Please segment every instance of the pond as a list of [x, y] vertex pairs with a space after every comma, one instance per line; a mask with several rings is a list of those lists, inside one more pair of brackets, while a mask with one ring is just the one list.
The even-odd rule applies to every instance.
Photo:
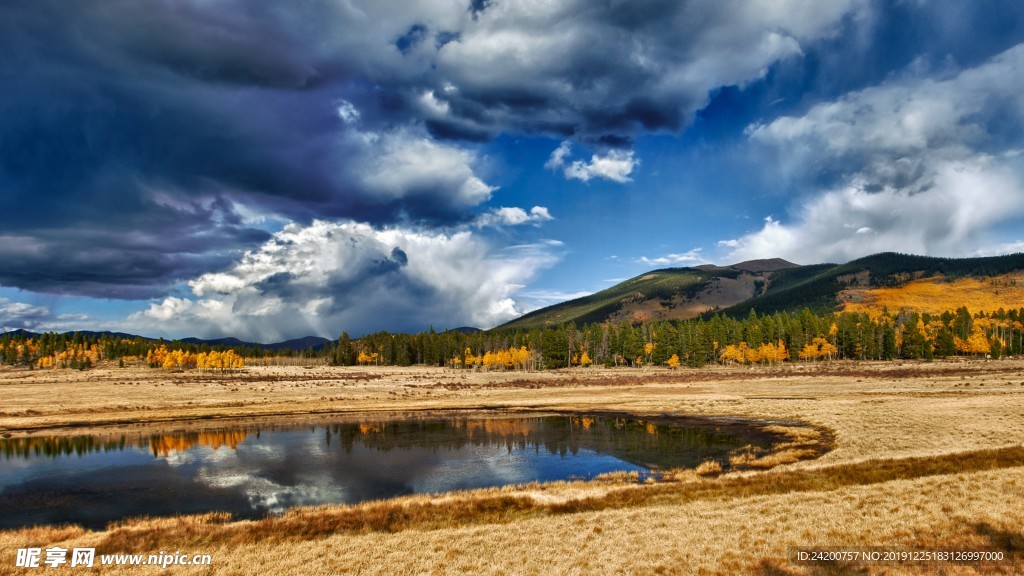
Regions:
[[749, 444], [768, 448], [776, 438], [757, 423], [693, 418], [638, 418], [612, 414], [436, 415], [378, 415], [359, 420], [338, 418], [316, 421], [267, 423], [153, 434], [127, 431], [89, 436], [34, 436], [0, 439], [0, 528], [67, 522], [100, 529], [110, 521], [145, 515], [152, 517], [226, 510], [237, 518], [257, 518], [298, 506], [357, 502], [403, 495], [576, 478], [588, 479], [611, 471], [637, 471], [642, 477], [664, 469], [695, 466], [711, 458], [727, 466], [729, 452]]

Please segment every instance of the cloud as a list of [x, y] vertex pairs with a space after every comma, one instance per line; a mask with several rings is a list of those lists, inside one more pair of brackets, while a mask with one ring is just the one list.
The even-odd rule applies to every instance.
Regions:
[[350, 102], [343, 99], [337, 102], [337, 113], [339, 118], [348, 124], [354, 124], [360, 119], [361, 115], [356, 107]]
[[363, 189], [369, 192], [366, 203], [415, 209], [418, 214], [445, 220], [468, 208], [473, 207], [489, 199], [496, 188], [485, 183], [475, 174], [472, 166], [476, 161], [476, 155], [471, 151], [452, 145], [439, 142], [417, 129], [402, 127], [388, 132], [356, 132], [348, 136], [347, 152], [357, 160], [353, 169]]
[[578, 160], [565, 168], [565, 174], [567, 178], [576, 179], [586, 182], [592, 178], [599, 177], [621, 183], [625, 183], [631, 181], [630, 175], [638, 162], [634, 157], [633, 151], [610, 150], [606, 155], [593, 155], [589, 163]]
[[521, 297], [537, 301], [552, 303], [557, 303], [575, 299], [591, 295], [593, 292], [584, 290], [580, 291], [568, 292], [557, 290], [530, 290], [519, 293]]
[[553, 170], [562, 169], [566, 179], [576, 179], [586, 182], [594, 178], [602, 178], [621, 183], [631, 182], [630, 175], [639, 161], [635, 159], [633, 151], [611, 149], [602, 154], [596, 152], [587, 163], [581, 160], [567, 161], [571, 153], [571, 143], [567, 140], [561, 143], [552, 153], [545, 164], [545, 168]]
[[554, 150], [545, 164], [544, 167], [550, 170], [555, 170], [563, 168], [566, 164], [566, 158], [568, 158], [571, 153], [571, 149], [572, 145], [570, 140], [565, 140]]
[[492, 226], [515, 226], [529, 223], [538, 226], [544, 222], [550, 221], [554, 219], [550, 214], [548, 208], [540, 206], [533, 206], [529, 212], [521, 208], [515, 207], [500, 207], [478, 217], [476, 223], [477, 227]]
[[846, 95], [839, 100], [814, 106], [803, 116], [782, 118], [747, 128], [750, 138], [773, 152], [789, 181], [810, 193], [796, 204], [789, 222], [768, 218], [760, 230], [719, 244], [730, 249], [732, 258], [782, 257], [801, 262], [844, 261], [875, 252], [894, 251], [942, 255], [968, 255], [997, 228], [1024, 214], [1024, 181], [1019, 156], [1024, 144], [1024, 133], [1007, 127], [1024, 123], [1024, 77], [1018, 73], [1024, 65], [1024, 45], [1019, 45], [978, 66], [944, 78], [910, 76]]
[[975, 251], [972, 255], [980, 257], [1019, 253], [1024, 253], [1024, 239], [1011, 242], [1003, 243], [984, 247]]
[[637, 261], [646, 265], [653, 266], [664, 266], [689, 265], [704, 262], [701, 248], [695, 248], [684, 253], [671, 253], [658, 257], [651, 258], [645, 257], [640, 257]]
[[594, 292], [583, 290], [567, 292], [568, 291], [536, 289], [520, 291], [517, 295], [522, 308], [522, 313], [528, 313], [541, 308], [560, 303], [591, 295]]
[[19, 329], [34, 330], [52, 318], [49, 308], [42, 306], [37, 306], [19, 302], [14, 302], [7, 298], [0, 298], [0, 333]]
[[706, 102], [709, 92], [720, 86], [741, 85], [764, 76], [773, 61], [801, 54], [801, 43], [832, 34], [843, 17], [862, 8], [867, 3], [851, 1], [816, 3], [801, 1], [759, 2], [756, 6], [739, 2], [689, 3], [661, 0], [641, 6], [611, 3], [598, 5], [582, 0], [540, 5], [497, 1], [459, 22], [437, 22], [421, 19], [429, 36], [457, 32], [457, 39], [446, 43], [424, 42], [418, 56], [436, 67], [437, 83], [445, 82], [457, 88], [447, 94], [448, 118], [435, 123], [438, 130], [484, 135], [505, 131], [544, 132], [595, 141], [606, 135], [625, 136], [651, 131], [679, 131]]
[[680, 131], [718, 86], [745, 84], [763, 77], [774, 62], [801, 54], [801, 44], [831, 35], [845, 16], [863, 9], [867, 0], [684, 3], [660, 0], [641, 6], [573, 0], [551, 4], [434, 0], [413, 3], [313, 0], [284, 9], [274, 4], [226, 0], [68, 2], [39, 0], [0, 6], [0, 77], [5, 78], [0, 122], [0, 227], [5, 237], [24, 240], [5, 248], [0, 284], [37, 291], [111, 298], [151, 298], [184, 279], [218, 270], [267, 240], [272, 223], [292, 221], [308, 224], [316, 218], [349, 219], [374, 224], [443, 227], [471, 224], [495, 189], [478, 171], [477, 143], [502, 134], [545, 134], [613, 148], [564, 166], [566, 177], [628, 182], [637, 160], [621, 148], [642, 133]]
[[560, 243], [552, 241], [493, 249], [486, 241], [468, 231], [450, 234], [398, 227], [379, 229], [364, 223], [317, 221], [308, 226], [290, 225], [224, 271], [205, 274], [188, 282], [193, 298], [168, 297], [127, 318], [125, 328], [159, 325], [166, 332], [207, 336], [234, 335], [266, 342], [312, 334], [334, 337], [344, 329], [355, 335], [377, 330], [419, 331], [443, 319], [449, 324], [438, 328], [466, 325], [490, 327], [522, 314], [516, 293], [540, 271], [560, 260]]
[[[471, 223], [476, 207], [495, 190], [473, 171], [478, 156], [470, 146], [435, 139], [418, 116], [401, 104], [400, 56], [395, 56], [394, 81], [379, 98], [352, 85], [367, 86], [362, 51], [346, 45], [349, 30], [358, 30], [359, 14], [327, 1], [315, 1], [290, 11], [233, 1], [157, 1], [146, 7], [127, 0], [69, 6], [54, 0], [0, 6], [0, 77], [6, 78], [0, 125], [0, 227], [5, 238], [19, 240], [4, 247], [0, 284], [36, 291], [114, 298], [151, 298], [178, 282], [219, 268], [268, 239], [268, 223], [344, 217], [379, 224], [410, 222], [442, 226]], [[357, 41], [371, 43], [374, 32], [367, 31]]]
[[[164, 322], [181, 317], [191, 311], [195, 302], [185, 298], [168, 297], [158, 304], [153, 304], [141, 314], [153, 320]], [[219, 289], [224, 290], [223, 286]], [[225, 291], [220, 293], [229, 293]]]
[[[791, 225], [769, 218], [760, 230], [735, 240], [730, 245], [732, 260], [779, 257], [803, 263], [842, 262], [869, 254], [886, 251], [941, 255], [970, 255], [988, 230], [1012, 217], [1022, 215], [1024, 194], [1019, 175], [1008, 169], [983, 160], [974, 162], [956, 162], [943, 167], [934, 174], [933, 186], [925, 194], [891, 190], [873, 193], [851, 186], [831, 191], [802, 203]], [[978, 190], [985, 190], [985, 200], [979, 203]]]

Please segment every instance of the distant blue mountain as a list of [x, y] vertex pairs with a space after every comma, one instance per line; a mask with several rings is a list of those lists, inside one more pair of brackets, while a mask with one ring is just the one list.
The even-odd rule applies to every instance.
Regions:
[[[304, 351], [311, 348], [315, 351], [320, 351], [334, 341], [329, 339], [316, 336], [308, 336], [276, 343], [266, 344], [245, 341], [232, 337], [213, 339], [203, 339], [191, 337], [175, 340], [178, 342], [197, 345], [222, 346], [232, 348], [251, 347], [258, 346], [264, 349], [273, 351], [282, 350]], [[77, 331], [64, 334], [71, 334], [78, 333], [90, 338], [106, 337], [147, 340], [155, 342], [159, 340], [126, 333], [103, 331]], [[1, 333], [0, 337], [9, 336], [32, 338], [38, 338], [42, 334], [22, 329]]]

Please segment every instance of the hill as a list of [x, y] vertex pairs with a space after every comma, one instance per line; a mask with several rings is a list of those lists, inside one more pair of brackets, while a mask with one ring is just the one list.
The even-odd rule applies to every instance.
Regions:
[[[320, 351], [334, 341], [325, 338], [316, 336], [309, 336], [301, 338], [276, 343], [266, 344], [245, 341], [231, 337], [215, 339], [203, 339], [191, 337], [165, 342], [172, 346], [177, 342], [202, 346], [207, 345], [212, 347], [245, 348], [259, 347], [269, 350], [282, 350], [305, 351], [311, 348], [316, 351]], [[121, 332], [74, 331], [65, 334], [79, 334], [88, 338], [99, 338], [106, 337], [111, 338], [159, 342], [159, 340]], [[7, 336], [21, 338], [39, 338], [43, 334], [22, 329], [0, 333], [0, 338]]]
[[[962, 259], [929, 257], [891, 253], [881, 253], [839, 265], [821, 264], [782, 271], [776, 275], [774, 284], [763, 294], [722, 310], [723, 314], [738, 317], [746, 315], [752, 309], [760, 314], [778, 311], [796, 311], [805, 307], [817, 313], [848, 309], [857, 311], [880, 310], [884, 307], [894, 311], [903, 306], [921, 311], [938, 312], [963, 306], [976, 311], [994, 309], [992, 302], [1002, 300], [1011, 308], [1010, 300], [994, 298], [1000, 289], [998, 277], [1024, 271], [1024, 254]], [[878, 298], [883, 289], [915, 290], [913, 281], [922, 281], [951, 283], [967, 278], [975, 280], [974, 290], [959, 290], [953, 299], [945, 297], [922, 300], [920, 295], [916, 297], [918, 303], [911, 307], [909, 300]], [[940, 290], [932, 293], [937, 296], [942, 295]]]
[[317, 352], [333, 341], [322, 337], [310, 336], [276, 343], [265, 344], [243, 341], [232, 337], [208, 340], [196, 338], [183, 338], [181, 342], [200, 345], [223, 346], [231, 348], [252, 347], [258, 347], [269, 350], [283, 350], [304, 351], [311, 348]]
[[656, 319], [682, 320], [696, 317], [707, 312], [732, 306], [748, 300], [768, 289], [777, 274], [801, 267], [781, 259], [751, 261], [729, 266], [706, 265], [694, 267], [655, 270], [638, 276], [602, 291], [535, 311], [498, 327], [498, 329], [528, 329], [572, 322], [579, 324], [609, 320], [642, 321]]
[[889, 253], [882, 253], [840, 264], [796, 265], [780, 259], [756, 260], [725, 266], [704, 265], [691, 268], [673, 268], [651, 271], [594, 294], [531, 312], [497, 329], [528, 329], [570, 322], [579, 324], [606, 321], [667, 319], [678, 320], [721, 313], [732, 317], [744, 317], [753, 309], [759, 314], [808, 309], [818, 313], [840, 310], [863, 311], [897, 310], [902, 307], [918, 311], [939, 312], [965, 305], [974, 311], [1018, 307], [1024, 302], [1024, 254], [978, 258], [941, 258]]

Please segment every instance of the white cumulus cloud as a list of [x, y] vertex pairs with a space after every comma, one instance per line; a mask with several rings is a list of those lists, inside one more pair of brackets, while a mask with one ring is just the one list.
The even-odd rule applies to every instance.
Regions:
[[705, 262], [701, 248], [695, 248], [683, 253], [671, 253], [656, 257], [640, 257], [637, 261], [646, 265], [653, 266], [665, 266], [690, 265]]
[[423, 198], [435, 203], [448, 204], [457, 207], [473, 207], [489, 199], [496, 188], [485, 183], [475, 172], [473, 167], [477, 160], [475, 152], [452, 144], [439, 141], [431, 137], [421, 127], [401, 127], [385, 131], [350, 131], [347, 135], [347, 151], [359, 161], [352, 163], [354, 171], [374, 202]]
[[801, 117], [783, 117], [767, 124], [754, 124], [746, 130], [751, 139], [774, 150], [785, 174], [798, 184], [824, 178], [831, 182], [823, 187], [808, 185], [809, 193], [794, 206], [788, 219], [767, 219], [760, 230], [718, 243], [735, 259], [782, 257], [799, 262], [844, 261], [876, 252], [896, 251], [949, 256], [970, 255], [979, 245], [996, 244], [989, 239], [995, 230], [1024, 215], [1024, 172], [1019, 151], [1024, 145], [1019, 132], [1005, 130], [1005, 126], [1024, 124], [1024, 45], [1017, 46], [974, 68], [943, 78], [911, 76], [845, 95], [837, 101], [816, 105]]
[[438, 329], [466, 325], [489, 327], [514, 318], [523, 312], [517, 294], [539, 270], [554, 265], [560, 258], [561, 243], [554, 241], [495, 248], [470, 231], [447, 233], [397, 227], [379, 229], [363, 223], [315, 221], [309, 226], [289, 225], [258, 249], [249, 252], [226, 271], [202, 275], [188, 283], [195, 299], [169, 297], [127, 318], [128, 327], [152, 329], [155, 322], [166, 332], [195, 334], [201, 336], [233, 335], [268, 342], [311, 334], [335, 337], [344, 330], [356, 335], [375, 330], [418, 331], [432, 324]]
[[569, 141], [563, 141], [552, 153], [545, 164], [545, 168], [553, 170], [561, 169], [566, 179], [576, 179], [586, 182], [594, 178], [601, 178], [620, 183], [626, 183], [631, 181], [630, 175], [639, 162], [635, 157], [634, 151], [613, 149], [600, 153], [593, 154], [589, 161], [579, 160], [568, 161], [571, 154], [571, 145]]
[[0, 298], [0, 332], [23, 329], [31, 330], [39, 328], [42, 324], [51, 319], [51, 313], [48, 307], [12, 301], [6, 298]]
[[540, 206], [533, 206], [529, 212], [519, 207], [500, 207], [478, 217], [477, 222], [477, 227], [490, 226], [515, 226], [525, 224], [532, 224], [536, 226], [544, 222], [550, 221], [554, 219], [550, 214], [548, 208]]

